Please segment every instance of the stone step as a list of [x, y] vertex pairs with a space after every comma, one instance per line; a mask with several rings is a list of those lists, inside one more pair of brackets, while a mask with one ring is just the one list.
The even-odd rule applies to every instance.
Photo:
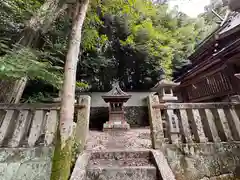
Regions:
[[151, 162], [148, 163], [151, 163], [153, 158], [152, 152], [144, 149], [145, 150], [118, 150], [100, 151], [96, 151], [91, 153], [91, 155], [90, 160], [103, 159], [109, 160], [112, 159], [118, 160], [125, 159], [137, 159], [142, 158], [147, 159]]
[[100, 167], [98, 166], [105, 167], [124, 167], [129, 166], [127, 167], [138, 166], [155, 166], [149, 162], [149, 159], [143, 158], [135, 158], [137, 159], [132, 158], [128, 158], [126, 159], [118, 159], [120, 160], [112, 159], [101, 159], [91, 160], [88, 165], [88, 167]]
[[86, 180], [157, 180], [157, 170], [154, 163], [153, 156], [151, 152], [146, 150], [140, 151], [119, 151], [115, 151], [95, 152], [92, 153], [87, 167]]
[[102, 166], [98, 167], [89, 167], [87, 170], [86, 176], [86, 180], [157, 180], [157, 172], [156, 167], [152, 166], [148, 165], [150, 166], [142, 166], [122, 167], [106, 167]]

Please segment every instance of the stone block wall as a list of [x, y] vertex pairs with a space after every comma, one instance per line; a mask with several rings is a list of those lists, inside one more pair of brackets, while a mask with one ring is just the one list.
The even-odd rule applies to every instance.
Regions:
[[[125, 113], [125, 117], [127, 121], [130, 125], [132, 127], [140, 127], [147, 126], [149, 125], [148, 114], [148, 108], [143, 106], [126, 106], [128, 107], [124, 107]], [[102, 130], [103, 125], [108, 119], [108, 107], [91, 107], [90, 118], [90, 129], [95, 129]]]
[[[148, 126], [149, 125], [148, 114], [147, 101], [147, 97], [152, 93], [150, 92], [127, 92], [132, 96], [124, 105], [125, 113], [125, 117], [127, 121], [130, 125], [132, 127]], [[104, 102], [103, 98], [102, 100], [102, 95], [103, 95], [107, 92], [85, 92], [78, 94], [81, 95], [87, 95], [91, 97], [91, 101], [90, 122], [90, 129], [95, 129], [102, 130], [103, 125], [108, 119], [108, 103]]]
[[49, 180], [50, 178], [53, 153], [53, 147], [39, 147], [37, 148], [1, 148], [0, 151], [0, 179], [3, 180]]
[[210, 143], [192, 144], [170, 145], [164, 145], [163, 151], [166, 157], [171, 168], [175, 175], [177, 180], [198, 180], [202, 179], [206, 180], [210, 179], [215, 180], [228, 180], [240, 178], [239, 173], [240, 173], [239, 169], [240, 165], [240, 153], [239, 149], [240, 147], [240, 143], [229, 142], [227, 143]]
[[134, 106], [129, 106], [124, 108], [125, 110], [125, 117], [127, 121], [131, 126], [132, 127], [149, 126], [148, 113], [148, 108], [144, 106], [138, 106], [140, 107]]
[[90, 112], [90, 120], [89, 125], [90, 129], [101, 130], [102, 130], [103, 126], [103, 125], [108, 119], [108, 107], [91, 107]]

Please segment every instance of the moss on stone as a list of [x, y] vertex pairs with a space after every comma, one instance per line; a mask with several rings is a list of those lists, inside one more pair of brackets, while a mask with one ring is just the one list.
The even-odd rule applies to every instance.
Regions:
[[71, 169], [73, 169], [78, 156], [80, 154], [79, 147], [80, 143], [77, 141], [76, 134], [76, 127], [75, 125], [73, 129], [72, 148], [72, 156], [71, 165]]
[[51, 180], [68, 180], [70, 176], [71, 169], [72, 155], [72, 138], [66, 141], [66, 145], [62, 150], [61, 147], [61, 141], [60, 136], [60, 132], [58, 129], [57, 134], [57, 139], [56, 144], [53, 161], [52, 169]]

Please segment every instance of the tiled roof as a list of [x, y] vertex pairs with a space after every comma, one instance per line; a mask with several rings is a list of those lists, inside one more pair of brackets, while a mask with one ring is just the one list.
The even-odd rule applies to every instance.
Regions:
[[231, 30], [240, 25], [240, 13], [234, 12], [232, 12], [229, 17], [225, 24], [224, 23], [224, 27], [219, 33], [219, 35], [223, 34]]
[[[216, 37], [217, 34], [219, 38], [227, 37], [233, 33], [240, 31], [240, 13], [236, 12], [231, 12], [228, 17], [228, 18], [225, 23], [221, 26], [220, 26], [210, 35], [202, 41], [202, 42], [197, 48], [194, 53], [189, 56], [189, 60], [190, 59], [196, 58], [201, 51], [206, 51], [209, 50], [205, 48], [206, 44], [209, 44], [209, 42], [214, 40]], [[198, 65], [194, 65], [188, 72], [186, 72], [179, 77], [174, 81], [178, 82], [182, 80], [182, 78], [183, 78], [193, 71], [194, 68], [197, 68]], [[212, 56], [216, 56], [216, 54], [218, 54], [224, 51], [229, 46], [225, 46], [227, 47], [223, 47], [218, 53], [214, 54], [212, 54]]]

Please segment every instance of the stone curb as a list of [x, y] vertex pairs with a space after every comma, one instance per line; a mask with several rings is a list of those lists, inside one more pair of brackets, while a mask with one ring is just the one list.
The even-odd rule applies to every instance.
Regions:
[[81, 156], [80, 154], [77, 160], [73, 171], [71, 176], [70, 180], [85, 180], [86, 173], [86, 169], [89, 161], [90, 155], [90, 153], [84, 152]]
[[168, 163], [166, 158], [163, 153], [159, 150], [152, 150], [152, 153], [158, 170], [160, 175], [162, 176], [162, 180], [176, 180], [175, 176]]

